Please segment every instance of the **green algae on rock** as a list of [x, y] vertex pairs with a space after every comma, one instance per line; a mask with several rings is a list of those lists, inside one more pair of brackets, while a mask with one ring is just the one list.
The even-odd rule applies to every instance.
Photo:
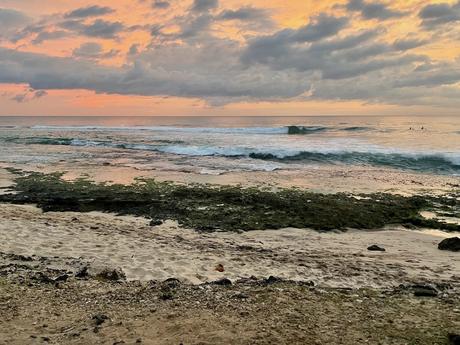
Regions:
[[94, 211], [113, 212], [118, 214], [142, 216], [157, 220], [171, 219], [178, 221], [180, 225], [202, 231], [242, 231], [287, 228], [310, 228], [323, 231], [353, 229], [378, 229], [391, 224], [401, 224], [407, 226], [427, 227], [449, 231], [460, 231], [460, 225], [447, 223], [434, 219], [425, 219], [420, 216], [420, 211], [442, 206], [442, 208], [458, 209], [459, 203], [456, 198], [415, 196], [409, 197], [381, 193], [356, 196], [342, 193], [334, 194], [322, 194], [296, 189], [282, 189], [275, 191], [252, 187], [245, 188], [240, 186], [216, 186], [195, 184], [185, 185], [157, 181], [153, 179], [139, 179], [131, 185], [96, 183], [85, 178], [69, 181], [62, 179], [62, 173], [47, 174], [35, 172], [25, 172], [9, 169], [16, 175], [15, 184], [12, 188], [13, 193], [0, 195], [0, 202], [25, 203], [35, 203], [45, 211], [74, 211], [83, 212]]

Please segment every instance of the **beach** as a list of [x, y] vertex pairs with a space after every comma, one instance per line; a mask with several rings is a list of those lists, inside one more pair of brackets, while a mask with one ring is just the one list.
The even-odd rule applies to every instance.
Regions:
[[[460, 235], [458, 217], [458, 176], [453, 172], [434, 172], [431, 166], [422, 165], [424, 170], [358, 162], [341, 163], [296, 161], [290, 162], [271, 161], [277, 168], [269, 169], [266, 161], [258, 163], [251, 157], [229, 157], [213, 154], [199, 156], [119, 147], [24, 143], [35, 130], [41, 139], [43, 129], [20, 128], [12, 131], [17, 138], [5, 144], [0, 163], [0, 284], [1, 296], [0, 344], [46, 343], [67, 344], [132, 344], [285, 344], [447, 344], [460, 328], [460, 263], [457, 252], [437, 249], [440, 242]], [[106, 130], [96, 129], [96, 136], [107, 136]], [[21, 138], [16, 131], [27, 132]]]

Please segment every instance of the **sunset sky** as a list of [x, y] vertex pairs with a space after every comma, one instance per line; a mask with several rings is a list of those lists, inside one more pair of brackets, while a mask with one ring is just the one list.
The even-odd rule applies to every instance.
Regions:
[[330, 1], [306, 0], [110, 0], [0, 0], [0, 115], [278, 115], [367, 114], [460, 115], [460, 1], [393, 0], [389, 1], [360, 0]]

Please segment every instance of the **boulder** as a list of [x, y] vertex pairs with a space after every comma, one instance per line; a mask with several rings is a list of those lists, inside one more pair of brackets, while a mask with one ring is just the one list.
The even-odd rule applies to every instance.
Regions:
[[379, 251], [383, 252], [386, 251], [385, 248], [381, 247], [377, 245], [372, 245], [368, 247], [367, 250], [372, 251]]
[[458, 237], [453, 237], [451, 238], [447, 238], [442, 241], [438, 244], [438, 249], [441, 250], [446, 250], [456, 252], [460, 251], [460, 238]]
[[460, 345], [460, 334], [450, 333], [448, 336], [449, 340], [451, 345]]
[[97, 314], [93, 316], [92, 319], [94, 322], [96, 326], [98, 326], [102, 324], [107, 320], [109, 319], [107, 315], [103, 314]]
[[414, 285], [412, 288], [414, 296], [419, 297], [436, 297], [438, 294], [438, 290], [435, 288], [429, 285]]
[[97, 270], [94, 276], [96, 279], [104, 281], [122, 281], [126, 280], [126, 276], [124, 272], [120, 269], [118, 268], [115, 269], [111, 268], [102, 268], [104, 269]]
[[224, 279], [217, 280], [211, 283], [215, 285], [227, 286], [232, 285], [232, 282], [228, 279], [226, 278], [222, 278]]
[[163, 224], [163, 221], [158, 219], [152, 219], [149, 224], [151, 226], [158, 226]]

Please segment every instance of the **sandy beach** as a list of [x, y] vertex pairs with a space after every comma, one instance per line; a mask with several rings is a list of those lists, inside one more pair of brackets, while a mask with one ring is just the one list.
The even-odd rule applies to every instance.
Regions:
[[[4, 297], [0, 301], [0, 309], [7, 317], [0, 320], [0, 344], [48, 343], [81, 344], [93, 343], [110, 344], [136, 343], [155, 344], [268, 344], [326, 344], [402, 344], [415, 341], [419, 344], [445, 344], [460, 325], [460, 263], [457, 252], [438, 250], [438, 242], [460, 234], [427, 229], [410, 230], [399, 226], [388, 226], [383, 229], [321, 232], [309, 229], [270, 229], [241, 232], [202, 232], [184, 227], [171, 219], [155, 226], [146, 218], [98, 212], [45, 212], [33, 205], [2, 204], [0, 208], [0, 289]], [[13, 174], [1, 169], [1, 186], [13, 186]], [[176, 182], [198, 182], [195, 174], [180, 174]], [[396, 315], [410, 315], [410, 322], [393, 324]], [[73, 179], [80, 170], [73, 170], [63, 176]], [[368, 251], [370, 245], [377, 245], [386, 251]], [[109, 168], [101, 178], [112, 176]], [[344, 314], [356, 315], [346, 321]], [[95, 176], [99, 170], [86, 170]], [[101, 272], [120, 272], [112, 276]], [[369, 322], [368, 318], [377, 316], [378, 320]]]
[[[157, 281], [175, 278], [189, 284], [199, 284], [225, 278], [233, 281], [254, 276], [259, 279], [275, 276], [288, 280], [310, 282], [323, 287], [350, 288], [388, 288], [402, 284], [431, 282], [460, 284], [460, 266], [457, 253], [437, 250], [437, 245], [443, 238], [456, 235], [435, 231], [413, 231], [401, 229], [391, 229], [376, 231], [351, 230], [346, 232], [332, 232], [322, 233], [306, 229], [289, 229], [254, 231], [242, 233], [222, 232], [207, 234], [179, 227], [175, 222], [169, 221], [153, 228], [145, 218], [124, 217], [94, 212], [82, 214], [69, 212], [59, 213], [45, 213], [32, 206], [1, 205], [0, 214], [0, 251], [6, 253], [48, 257], [81, 258], [95, 266], [119, 267], [125, 272], [128, 280]], [[374, 243], [385, 248], [386, 252], [371, 252], [366, 249]], [[223, 265], [224, 271], [219, 273], [216, 269], [216, 265]]]

